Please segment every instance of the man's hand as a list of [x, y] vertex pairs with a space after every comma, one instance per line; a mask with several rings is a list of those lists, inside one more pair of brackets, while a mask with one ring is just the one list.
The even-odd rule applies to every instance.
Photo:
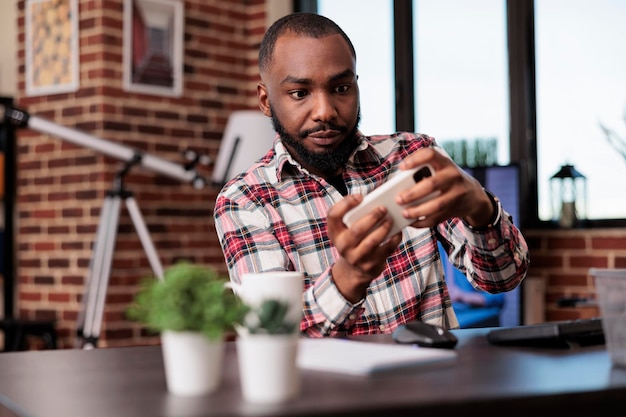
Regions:
[[341, 255], [332, 268], [333, 279], [338, 289], [348, 301], [355, 303], [363, 298], [371, 281], [380, 275], [385, 267], [386, 260], [397, 247], [401, 240], [401, 233], [397, 234], [385, 241], [385, 237], [391, 228], [392, 224], [390, 219], [385, 219], [386, 210], [383, 206], [378, 207], [348, 228], [343, 222], [343, 215], [362, 201], [362, 196], [352, 195], [346, 197], [330, 209], [328, 215], [328, 229], [329, 237]]
[[[447, 156], [433, 148], [424, 148], [408, 156], [400, 165], [400, 169], [410, 169], [428, 163], [435, 169], [435, 174], [420, 181], [407, 190], [399, 193], [396, 199], [397, 204], [404, 205], [438, 191], [439, 195], [424, 203], [404, 209], [403, 216], [415, 220], [411, 225], [418, 228], [433, 227], [443, 221], [453, 217], [462, 218], [473, 227], [479, 227], [487, 225], [495, 214], [491, 201], [478, 181], [464, 171]], [[383, 206], [379, 206], [348, 228], [342, 221], [343, 215], [362, 201], [362, 196], [350, 195], [331, 208], [328, 215], [328, 227], [329, 237], [341, 255], [332, 268], [333, 278], [337, 287], [347, 300], [354, 303], [363, 298], [369, 285], [384, 269], [386, 260], [401, 242], [401, 233], [397, 234], [385, 241], [385, 237], [391, 228], [391, 219], [385, 219], [387, 213]]]
[[430, 164], [436, 172], [433, 176], [424, 179], [413, 186], [409, 189], [398, 194], [396, 201], [399, 204], [407, 204], [415, 200], [420, 199], [436, 191], [440, 191], [440, 195], [420, 205], [406, 208], [403, 213], [405, 217], [417, 220], [412, 225], [416, 227], [432, 227], [443, 221], [453, 217], [462, 218], [473, 227], [479, 227], [487, 225], [495, 214], [493, 206], [489, 198], [478, 181], [464, 171], [447, 156], [433, 148], [424, 148], [408, 156], [400, 165], [400, 169], [410, 169], [426, 163]]

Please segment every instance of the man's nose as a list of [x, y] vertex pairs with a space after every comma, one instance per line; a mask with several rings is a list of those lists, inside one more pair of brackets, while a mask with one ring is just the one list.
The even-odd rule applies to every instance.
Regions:
[[312, 112], [312, 116], [313, 120], [317, 121], [326, 122], [331, 121], [335, 119], [337, 115], [335, 104], [330, 94], [324, 93], [319, 93], [314, 96], [314, 100]]

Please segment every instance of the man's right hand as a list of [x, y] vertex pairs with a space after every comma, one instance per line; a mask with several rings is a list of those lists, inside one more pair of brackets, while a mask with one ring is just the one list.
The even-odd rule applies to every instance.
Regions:
[[386, 215], [386, 209], [381, 206], [374, 209], [368, 214], [348, 228], [343, 222], [343, 215], [362, 201], [362, 195], [350, 195], [329, 209], [327, 224], [329, 237], [339, 252], [340, 257], [332, 267], [332, 274], [335, 284], [344, 297], [351, 303], [356, 303], [363, 298], [370, 283], [383, 272], [387, 258], [391, 255], [401, 242], [401, 233], [394, 235], [385, 241], [385, 237], [393, 225], [391, 219], [384, 219]]

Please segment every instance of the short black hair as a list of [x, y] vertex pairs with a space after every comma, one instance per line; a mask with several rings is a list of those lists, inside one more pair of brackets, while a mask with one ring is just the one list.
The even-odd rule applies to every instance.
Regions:
[[352, 53], [352, 55], [356, 60], [356, 53], [353, 45], [346, 33], [332, 20], [323, 16], [313, 13], [297, 12], [282, 17], [272, 24], [265, 34], [260, 46], [259, 53], [259, 68], [262, 73], [268, 68], [271, 62], [275, 45], [278, 38], [287, 32], [308, 37], [319, 38], [335, 34], [340, 34], [346, 41]]

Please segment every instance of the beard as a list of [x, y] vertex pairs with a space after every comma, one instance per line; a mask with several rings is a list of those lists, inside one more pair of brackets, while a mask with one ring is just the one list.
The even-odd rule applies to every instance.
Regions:
[[[299, 132], [297, 138], [287, 133], [283, 125], [278, 118], [275, 111], [270, 106], [272, 123], [275, 130], [286, 145], [297, 154], [293, 156], [305, 167], [311, 167], [319, 171], [324, 175], [333, 176], [342, 168], [343, 168], [358, 145], [357, 134], [361, 114], [359, 109], [355, 123], [349, 133], [347, 127], [343, 126], [338, 126], [331, 123], [321, 124], [314, 128]], [[318, 152], [314, 152], [307, 149], [302, 143], [302, 139], [315, 132], [326, 130], [327, 129], [336, 130], [347, 135], [336, 148]]]

